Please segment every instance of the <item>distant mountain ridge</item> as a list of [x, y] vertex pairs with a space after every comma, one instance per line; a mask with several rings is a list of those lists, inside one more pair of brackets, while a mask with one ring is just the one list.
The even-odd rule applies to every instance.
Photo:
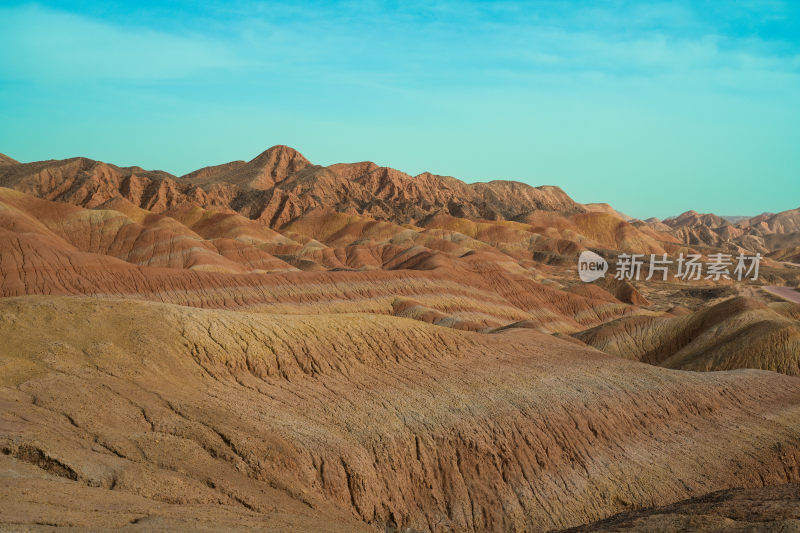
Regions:
[[138, 167], [120, 167], [84, 158], [5, 165], [0, 173], [0, 185], [48, 199], [61, 201], [92, 208], [120, 195], [139, 207], [158, 212], [189, 202], [207, 208], [228, 209], [261, 221], [272, 227], [280, 226], [315, 208], [328, 207], [340, 212], [349, 212], [401, 223], [411, 223], [437, 213], [469, 218], [496, 220], [521, 218], [538, 209], [576, 214], [586, 210], [556, 186], [533, 187], [519, 182], [498, 181], [468, 184], [454, 178], [426, 173], [413, 177], [400, 171], [368, 162], [322, 166], [314, 165], [294, 149], [280, 145], [269, 149], [247, 162], [237, 161], [203, 168], [180, 177], [159, 171], [146, 171]]
[[723, 248], [732, 253], [747, 251], [769, 255], [777, 260], [791, 260], [798, 252], [787, 253], [784, 249], [800, 245], [800, 207], [778, 213], [763, 213], [754, 217], [742, 216], [720, 216], [710, 213], [702, 214], [691, 210], [674, 217], [667, 218], [662, 221], [654, 217], [636, 225], [645, 225], [654, 230], [670, 233], [687, 245], [697, 247]]
[[476, 221], [511, 221], [540, 224], [543, 219], [538, 213], [554, 213], [564, 216], [593, 213], [606, 215], [625, 224], [620, 230], [628, 236], [637, 229], [662, 244], [647, 244], [644, 251], [657, 250], [661, 245], [673, 250], [675, 243], [700, 249], [704, 247], [772, 254], [779, 260], [794, 260], [800, 245], [800, 209], [748, 217], [726, 217], [689, 211], [662, 221], [654, 218], [644, 221], [636, 220], [603, 203], [579, 204], [557, 186], [534, 186], [512, 181], [494, 181], [468, 184], [453, 177], [424, 173], [414, 176], [369, 161], [322, 166], [313, 164], [298, 151], [285, 145], [276, 145], [247, 161], [234, 161], [202, 168], [179, 177], [162, 171], [148, 171], [138, 167], [121, 167], [85, 158], [21, 163], [0, 154], [0, 185], [46, 199], [93, 209], [120, 197], [139, 208], [158, 213], [189, 206], [242, 215], [272, 228], [280, 228], [306, 214], [319, 209], [369, 217], [398, 224], [416, 224], [440, 215]]

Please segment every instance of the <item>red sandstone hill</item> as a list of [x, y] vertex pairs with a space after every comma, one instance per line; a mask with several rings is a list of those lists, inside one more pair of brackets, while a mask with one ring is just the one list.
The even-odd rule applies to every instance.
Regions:
[[0, 166], [5, 165], [11, 165], [20, 164], [15, 160], [1, 153], [0, 154]]
[[703, 247], [722, 248], [729, 252], [774, 253], [779, 256], [782, 249], [790, 246], [782, 236], [800, 232], [800, 208], [775, 214], [767, 213], [754, 217], [722, 217], [712, 214], [700, 214], [694, 211], [688, 211], [676, 217], [666, 219], [662, 222], [655, 219], [650, 219], [644, 223], [652, 229], [670, 233], [687, 245]]
[[556, 186], [533, 187], [518, 182], [502, 181], [468, 184], [454, 178], [426, 173], [414, 176], [369, 162], [335, 164], [326, 167], [313, 164], [294, 149], [284, 146], [274, 146], [249, 161], [237, 161], [203, 168], [179, 177], [160, 171], [146, 171], [139, 167], [120, 167], [84, 158], [46, 161], [22, 164], [0, 153], [0, 186], [12, 188], [43, 198], [93, 208], [117, 197], [125, 198], [136, 206], [159, 213], [187, 203], [220, 211], [238, 212], [248, 218], [258, 220], [273, 228], [278, 228], [312, 210], [324, 207], [340, 212], [358, 214], [400, 224], [413, 223], [438, 214], [474, 220], [507, 220], [528, 221], [542, 212], [554, 212], [566, 216], [587, 212], [602, 213], [627, 222], [661, 242], [767, 253], [779, 250], [781, 243], [767, 236], [800, 232], [800, 208], [775, 214], [765, 214], [750, 218], [742, 217], [728, 218], [691, 211], [660, 221], [652, 218], [645, 222], [632, 220], [606, 204], [578, 204]]
[[[556, 186], [533, 187], [519, 182], [501, 181], [467, 184], [455, 178], [425, 173], [413, 177], [400, 171], [370, 162], [343, 163], [326, 166], [314, 165], [293, 148], [276, 145], [249, 161], [237, 161], [203, 168], [180, 177], [159, 171], [146, 171], [139, 167], [120, 167], [84, 158], [45, 161], [21, 164], [6, 156], [0, 157], [0, 185], [43, 198], [93, 208], [121, 197], [136, 206], [156, 213], [192, 206], [241, 215], [277, 230], [309, 212], [325, 207], [341, 213], [356, 214], [398, 224], [414, 224], [441, 215], [477, 221], [518, 221], [536, 226], [546, 213], [568, 218], [574, 224], [582, 213], [592, 220], [573, 235], [559, 235], [555, 238], [580, 243], [588, 236], [587, 246], [640, 251], [644, 253], [674, 252], [681, 245], [699, 249], [714, 248], [729, 252], [774, 253], [775, 257], [789, 256], [779, 251], [797, 244], [786, 245], [774, 236], [800, 232], [800, 209], [760, 216], [732, 223], [722, 217], [690, 211], [674, 218], [643, 222], [629, 219], [606, 204], [578, 204]], [[533, 251], [551, 254], [565, 246], [557, 242], [541, 241]], [[619, 227], [609, 234], [603, 215]], [[548, 220], [547, 227], [558, 227], [559, 223]], [[603, 238], [597, 239], [598, 230], [605, 231]]]
[[427, 173], [414, 177], [393, 169], [369, 163], [341, 164], [324, 167], [313, 165], [296, 151], [285, 146], [275, 146], [248, 162], [234, 162], [198, 170], [179, 178], [160, 171], [145, 171], [138, 167], [123, 168], [83, 158], [0, 166], [0, 186], [12, 188], [47, 199], [60, 201], [91, 208], [119, 196], [144, 209], [160, 212], [188, 202], [204, 207], [237, 211], [248, 218], [260, 220], [271, 227], [279, 227], [311, 209], [329, 207], [341, 212], [352, 212], [401, 223], [413, 222], [437, 212], [468, 218], [507, 219], [524, 216], [533, 210], [549, 210], [572, 213], [585, 210], [557, 187], [532, 187], [521, 183], [497, 181], [487, 183], [467, 184], [456, 179]]
[[[674, 504], [716, 490], [800, 482], [799, 307], [746, 284], [579, 282], [574, 268], [577, 255], [588, 248], [606, 255], [773, 248], [763, 274], [775, 283], [799, 279], [794, 267], [774, 262], [793, 258], [798, 242], [791, 211], [731, 224], [711, 215], [686, 214], [679, 221], [629, 220], [606, 204], [579, 205], [558, 188], [497, 181], [474, 184], [425, 173], [414, 177], [370, 162], [316, 166], [292, 149], [279, 145], [253, 159], [200, 169], [182, 177], [83, 159], [21, 163], [0, 155], [0, 501], [0, 528], [69, 527], [75, 529], [348, 531], [542, 531], [586, 524], [618, 513], [675, 504], [675, 523], [713, 527], [731, 522], [716, 509], [701, 509], [709, 519], [692, 522], [694, 503]], [[665, 525], [659, 507], [597, 526]], [[760, 509], [759, 520], [793, 517], [780, 508]], [[769, 503], [773, 491], [751, 491]]]
[[260, 306], [276, 312], [344, 312], [356, 310], [393, 314], [400, 308], [408, 315], [407, 299], [434, 311], [433, 315], [414, 314], [418, 319], [469, 329], [493, 328], [526, 319], [542, 330], [572, 332], [637, 310], [612, 299], [578, 295], [541, 285], [534, 270], [489, 244], [447, 231], [404, 228], [395, 224], [323, 210], [307, 213], [280, 233], [234, 213], [222, 213], [195, 207], [174, 208], [165, 214], [154, 214], [117, 197], [92, 210], [45, 200], [0, 187], [0, 296], [35, 294], [104, 294], [171, 302], [202, 307], [233, 308]]
[[[228, 217], [226, 224], [254, 229], [253, 220], [264, 230], [282, 230], [281, 245], [260, 245], [269, 254], [288, 255], [285, 259], [302, 270], [340, 268], [386, 268], [386, 259], [343, 259], [353, 251], [326, 252], [322, 249], [382, 245], [414, 242], [433, 249], [452, 253], [491, 248], [507, 256], [504, 261], [570, 262], [585, 248], [661, 253], [675, 250], [680, 241], [666, 233], [646, 227], [638, 228], [610, 212], [587, 210], [555, 186], [532, 187], [521, 183], [502, 181], [468, 184], [454, 178], [423, 173], [415, 177], [369, 162], [315, 166], [290, 147], [275, 146], [248, 162], [239, 161], [201, 169], [180, 178], [158, 171], [146, 171], [138, 167], [123, 168], [83, 158], [0, 166], [0, 185], [44, 199], [94, 209], [107, 207], [114, 210], [123, 205], [162, 215], [207, 211], [215, 217]], [[330, 215], [322, 225], [308, 223], [324, 211], [342, 215], [336, 223]], [[335, 225], [340, 233], [333, 243], [326, 231]], [[375, 240], [374, 230], [382, 223], [383, 234]], [[353, 222], [347, 229], [336, 225], [345, 220]], [[372, 236], [360, 235], [359, 231], [370, 231]], [[325, 241], [326, 246], [320, 246], [313, 241]], [[202, 216], [206, 227], [210, 216]]]

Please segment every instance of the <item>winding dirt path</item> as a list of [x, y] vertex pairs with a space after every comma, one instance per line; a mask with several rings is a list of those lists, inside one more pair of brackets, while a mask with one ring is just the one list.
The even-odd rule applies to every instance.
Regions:
[[768, 292], [792, 302], [800, 303], [800, 292], [797, 291], [789, 287], [781, 286], [766, 286], [762, 288]]

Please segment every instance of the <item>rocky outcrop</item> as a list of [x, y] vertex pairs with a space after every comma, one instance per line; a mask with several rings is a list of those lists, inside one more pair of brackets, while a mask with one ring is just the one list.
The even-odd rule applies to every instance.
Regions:
[[704, 533], [728, 532], [739, 533], [786, 531], [796, 531], [800, 522], [800, 483], [746, 489], [740, 488], [720, 491], [667, 506], [623, 513], [599, 522], [565, 531], [571, 533], [589, 532], [674, 533], [689, 531]]

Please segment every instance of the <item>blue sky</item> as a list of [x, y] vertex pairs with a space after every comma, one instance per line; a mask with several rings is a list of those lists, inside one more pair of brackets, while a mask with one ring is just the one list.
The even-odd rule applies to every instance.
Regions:
[[605, 201], [636, 217], [675, 215], [689, 209], [735, 215], [800, 207], [800, 2], [763, 0], [740, 2], [306, 2], [149, 2], [2, 2], [0, 12], [0, 152], [23, 161], [82, 155], [121, 165], [135, 164], [181, 174], [205, 165], [251, 158], [273, 144], [290, 144], [318, 165], [368, 159], [415, 174], [426, 170], [471, 181], [515, 179], [535, 185], [558, 184], [579, 202]]

